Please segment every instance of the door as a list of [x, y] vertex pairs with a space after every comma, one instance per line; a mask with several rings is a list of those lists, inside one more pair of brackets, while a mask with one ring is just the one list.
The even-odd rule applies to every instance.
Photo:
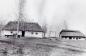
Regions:
[[22, 31], [22, 37], [26, 36], [25, 35], [25, 31]]

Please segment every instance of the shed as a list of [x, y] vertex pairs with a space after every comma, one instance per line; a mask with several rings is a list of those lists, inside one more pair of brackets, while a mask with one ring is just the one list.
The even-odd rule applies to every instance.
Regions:
[[62, 30], [60, 33], [61, 38], [65, 38], [66, 40], [66, 38], [71, 39], [80, 39], [85, 38], [85, 35], [79, 31], [75, 30]]

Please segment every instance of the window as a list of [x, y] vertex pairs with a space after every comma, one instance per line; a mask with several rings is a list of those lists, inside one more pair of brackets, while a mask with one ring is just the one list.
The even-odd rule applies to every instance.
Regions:
[[31, 34], [34, 34], [32, 31]]
[[37, 31], [36, 34], [37, 35], [38, 35]]
[[11, 33], [13, 33], [12, 30]]

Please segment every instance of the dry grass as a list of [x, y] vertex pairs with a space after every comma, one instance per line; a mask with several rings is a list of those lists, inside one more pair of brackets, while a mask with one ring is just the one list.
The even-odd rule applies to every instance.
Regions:
[[[15, 44], [14, 45], [12, 44], [14, 42], [13, 39], [9, 39], [0, 41], [1, 42], [0, 47], [0, 52], [2, 48], [3, 49], [6, 48], [9, 50], [7, 51], [9, 56], [14, 56], [12, 55], [16, 56], [15, 55], [17, 56], [21, 54], [17, 53], [17, 51], [20, 47], [20, 44], [22, 46], [23, 45], [22, 49], [23, 53], [23, 54], [20, 55], [27, 56], [77, 56], [82, 54], [83, 53], [85, 52], [80, 48], [76, 48], [79, 47], [83, 47], [81, 46], [85, 47], [85, 45], [84, 45], [86, 41], [74, 41], [76, 40], [72, 41], [73, 40], [69, 41], [66, 41], [62, 40], [64, 41], [57, 40], [53, 40], [55, 41], [48, 39], [36, 39], [38, 38], [34, 39], [29, 39], [26, 38], [22, 39], [15, 39]], [[11, 43], [9, 43], [10, 41]]]

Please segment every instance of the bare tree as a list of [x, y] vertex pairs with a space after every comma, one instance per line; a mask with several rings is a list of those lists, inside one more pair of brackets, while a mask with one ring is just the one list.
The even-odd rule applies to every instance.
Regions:
[[17, 17], [19, 17], [18, 20], [20, 21], [24, 21], [25, 20], [24, 9], [25, 4], [25, 0], [19, 0], [19, 5], [18, 9], [19, 13], [18, 11], [19, 16]]
[[1, 37], [1, 33], [3, 29], [4, 25], [3, 21], [0, 21], [0, 35]]
[[68, 29], [68, 25], [66, 20], [63, 20], [63, 29]]
[[18, 21], [17, 28], [17, 34], [16, 39], [18, 36], [19, 30], [19, 26], [20, 22], [25, 20], [24, 15], [24, 10], [25, 0], [19, 0], [19, 5], [18, 9], [19, 13], [18, 11], [18, 16], [17, 23]]
[[47, 29], [47, 24], [45, 24], [42, 26], [43, 32], [43, 37], [46, 37]]

